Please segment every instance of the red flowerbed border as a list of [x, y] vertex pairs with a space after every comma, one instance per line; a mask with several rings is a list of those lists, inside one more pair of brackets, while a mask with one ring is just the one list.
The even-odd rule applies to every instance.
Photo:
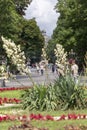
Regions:
[[28, 89], [32, 87], [27, 86], [29, 87], [11, 87], [7, 88], [9, 87], [0, 88], [0, 92], [6, 91], [10, 90], [9, 91], [17, 90]]
[[79, 115], [73, 114], [63, 115], [56, 117], [55, 117], [48, 115], [44, 116], [40, 114], [35, 115], [37, 114], [31, 114], [28, 116], [24, 115], [22, 116], [8, 115], [0, 115], [0, 122], [5, 121], [12, 121], [16, 120], [21, 121], [25, 121], [36, 120], [40, 120], [49, 121], [47, 120], [55, 121], [68, 120], [84, 119], [87, 119], [87, 115], [83, 114], [77, 114]]
[[16, 103], [17, 104], [21, 103], [21, 100], [20, 99], [12, 98], [5, 98], [7, 97], [3, 98], [0, 97], [0, 105], [3, 105], [5, 103]]

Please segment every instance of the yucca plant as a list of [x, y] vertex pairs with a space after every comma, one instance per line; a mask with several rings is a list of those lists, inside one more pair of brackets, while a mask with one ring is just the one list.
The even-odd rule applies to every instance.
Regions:
[[38, 110], [42, 110], [40, 111], [45, 110], [55, 110], [56, 108], [57, 107], [55, 94], [54, 87], [52, 86], [47, 87], [43, 85], [37, 85], [28, 90], [25, 90], [21, 97], [22, 97], [23, 102], [21, 103], [23, 103], [23, 107], [24, 109], [28, 108], [30, 110], [35, 110], [33, 109]]
[[68, 109], [81, 109], [86, 107], [87, 105], [85, 100], [84, 89], [78, 84], [80, 83], [76, 84], [75, 83], [70, 75], [66, 75], [62, 77], [58, 79], [57, 78], [54, 84], [55, 92], [55, 93], [57, 97], [59, 109], [65, 109], [63, 110]]

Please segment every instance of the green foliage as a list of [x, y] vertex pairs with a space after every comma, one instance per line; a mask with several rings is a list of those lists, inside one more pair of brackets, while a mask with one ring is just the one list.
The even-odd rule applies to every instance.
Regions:
[[15, 9], [15, 4], [11, 1], [13, 0], [8, 1], [10, 0], [1, 0], [0, 3], [0, 15], [1, 13], [0, 18], [0, 35], [2, 35], [6, 37], [10, 38], [15, 41], [16, 41], [17, 38], [18, 40], [18, 35], [20, 34], [21, 30], [21, 23], [22, 19], [17, 13]]
[[35, 86], [32, 88], [28, 90], [25, 90], [24, 94], [22, 94], [23, 106], [24, 109], [28, 108], [30, 110], [34, 110], [32, 109], [38, 110], [42, 110], [40, 111], [45, 110], [53, 110], [57, 107], [55, 101], [56, 103], [56, 96], [55, 98], [54, 88], [51, 86], [50, 86], [46, 88], [45, 86], [41, 85], [37, 86]]
[[58, 104], [59, 108], [64, 110], [69, 109], [82, 109], [86, 107], [87, 105], [85, 98], [84, 90], [79, 84], [75, 84], [75, 83], [70, 75], [66, 75], [66, 76], [60, 78], [56, 80], [54, 86], [57, 98], [57, 99], [59, 102]]
[[23, 24], [22, 32], [20, 38], [20, 42], [22, 45], [22, 47], [25, 52], [26, 57], [31, 58], [29, 59], [40, 61], [42, 50], [42, 48], [44, 44], [44, 38], [38, 26], [37, 25], [37, 21], [36, 23], [35, 19], [30, 19], [32, 20], [25, 20]]
[[85, 62], [85, 67], [84, 68], [86, 76], [87, 74], [87, 52], [86, 52], [84, 60]]
[[80, 0], [59, 0], [56, 6], [56, 11], [60, 14], [57, 22], [57, 27], [55, 29], [53, 33], [52, 40], [54, 40], [54, 42], [58, 43], [63, 45], [66, 51], [68, 52], [72, 49], [73, 49], [75, 53], [76, 52], [79, 62], [82, 63], [84, 59], [84, 56], [87, 50], [87, 1], [85, 0], [84, 2]]
[[68, 77], [68, 75], [64, 77], [60, 77], [59, 79], [56, 79], [54, 85], [49, 85], [48, 87], [42, 86], [44, 85], [35, 86], [32, 88], [28, 90], [24, 90], [26, 91], [22, 94], [23, 106], [24, 109], [28, 108], [30, 110], [55, 110], [64, 109], [62, 110], [71, 109], [82, 109], [86, 107], [87, 105], [87, 103], [85, 99], [84, 89], [78, 84], [75, 84], [75, 83], [70, 75]]
[[47, 55], [49, 58], [49, 62], [54, 63], [55, 63], [56, 57], [54, 53], [54, 49], [56, 45], [54, 40], [49, 40], [47, 47]]
[[[28, 1], [22, 0], [1, 0], [0, 3], [0, 37], [3, 36], [8, 39], [8, 38], [15, 42], [16, 44], [20, 44], [22, 49], [24, 50], [27, 57], [34, 60], [40, 61], [42, 49], [44, 41], [44, 39], [41, 32], [39, 27], [38, 27], [36, 22], [35, 19], [30, 20], [26, 20], [23, 16], [24, 12], [28, 6], [31, 2], [33, 0], [26, 0]], [[2, 42], [0, 38], [0, 55], [3, 54], [6, 56], [5, 51], [2, 46]], [[7, 63], [11, 65], [9, 66], [12, 66], [10, 60], [11, 59], [8, 59]]]
[[17, 12], [21, 15], [25, 15], [25, 11], [28, 6], [32, 1], [33, 0], [13, 0], [13, 1], [15, 4]]

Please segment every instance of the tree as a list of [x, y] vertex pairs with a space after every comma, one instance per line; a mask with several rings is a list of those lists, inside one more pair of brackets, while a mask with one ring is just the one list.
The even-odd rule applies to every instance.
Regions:
[[86, 9], [87, 5], [87, 1], [85, 0], [85, 2], [84, 2], [80, 0], [59, 0], [56, 6], [56, 9], [59, 14], [60, 12], [60, 15], [57, 22], [57, 26], [54, 31], [53, 34], [52, 39], [58, 43], [63, 45], [67, 52], [68, 51], [69, 52], [72, 48], [74, 51], [77, 55], [76, 55], [80, 61], [81, 62], [83, 62], [85, 53], [86, 53], [87, 49], [87, 7]]
[[25, 11], [30, 3], [33, 1], [31, 0], [13, 0], [13, 1], [15, 4], [17, 12], [21, 15], [25, 15]]
[[55, 63], [56, 58], [54, 53], [54, 49], [56, 45], [56, 42], [52, 39], [50, 40], [49, 41], [47, 46], [47, 50], [45, 51], [47, 51], [47, 55], [49, 58], [49, 62], [54, 63]]
[[23, 24], [22, 32], [20, 38], [20, 42], [22, 46], [24, 51], [25, 51], [26, 57], [31, 59], [33, 61], [31, 62], [40, 61], [41, 58], [42, 48], [44, 44], [44, 38], [38, 26], [37, 25], [36, 21], [34, 20], [36, 19], [33, 19], [29, 20], [25, 20]]
[[[36, 23], [35, 19], [31, 20], [26, 20], [23, 16], [24, 12], [28, 5], [31, 1], [31, 0], [1, 0], [0, 3], [0, 37], [3, 36], [8, 39], [10, 39], [16, 43], [16, 44], [20, 44], [22, 48], [23, 49], [24, 49], [26, 56], [29, 57], [34, 60], [37, 58], [37, 62], [38, 61], [40, 60], [42, 47], [43, 47], [44, 39], [40, 30]], [[1, 54], [6, 52], [2, 50], [2, 44], [0, 44], [0, 49]]]
[[15, 41], [17, 41], [18, 38], [20, 34], [21, 30], [21, 23], [22, 19], [17, 13], [15, 9], [15, 4], [11, 1], [13, 0], [1, 0], [0, 3], [0, 15], [1, 13], [0, 18], [0, 37], [2, 35], [6, 37], [10, 38]]

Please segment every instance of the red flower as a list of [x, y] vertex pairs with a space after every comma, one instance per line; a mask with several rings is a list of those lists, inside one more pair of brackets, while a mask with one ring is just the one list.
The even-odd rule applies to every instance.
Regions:
[[65, 117], [67, 116], [63, 115], [62, 115], [59, 120], [65, 120]]
[[68, 114], [68, 119], [77, 119], [78, 116], [75, 114]]
[[46, 115], [46, 119], [49, 120], [54, 120], [52, 116], [48, 115]]

